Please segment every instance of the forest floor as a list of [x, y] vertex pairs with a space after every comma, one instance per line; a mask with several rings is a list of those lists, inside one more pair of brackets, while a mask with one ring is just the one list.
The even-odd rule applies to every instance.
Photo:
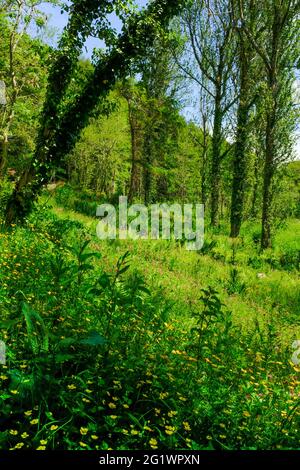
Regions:
[[260, 323], [263, 328], [270, 323], [278, 327], [278, 340], [291, 344], [292, 340], [300, 337], [300, 279], [299, 275], [300, 243], [300, 219], [289, 219], [275, 236], [274, 247], [261, 255], [257, 246], [253, 241], [258, 226], [248, 223], [243, 228], [241, 236], [242, 240], [237, 244], [233, 256], [233, 243], [226, 234], [229, 230], [229, 226], [223, 226], [218, 233], [206, 232], [205, 237], [204, 249], [198, 252], [190, 251], [174, 241], [157, 240], [115, 240], [107, 241], [99, 240], [96, 235], [97, 220], [74, 211], [65, 209], [54, 204], [52, 211], [58, 218], [80, 221], [86, 226], [93, 239], [92, 247], [102, 253], [102, 261], [109, 272], [121, 255], [129, 251], [131, 268], [141, 273], [154, 291], [161, 290], [162, 295], [176, 304], [176, 310], [185, 322], [190, 322], [190, 307], [197, 306], [202, 290], [210, 286], [217, 290], [223, 303], [232, 311], [233, 322], [246, 330]]
[[234, 243], [227, 237], [228, 227], [225, 223], [217, 230], [206, 230], [203, 249], [198, 252], [186, 250], [185, 246], [175, 241], [149, 240], [98, 240], [96, 233], [97, 219], [69, 208], [72, 203], [62, 204], [51, 193], [43, 198], [24, 226], [0, 227], [0, 341], [6, 345], [6, 364], [0, 364], [0, 449], [134, 450], [139, 449], [298, 449], [300, 445], [300, 368], [296, 362], [299, 353], [292, 341], [300, 339], [299, 238], [300, 220], [289, 219], [277, 230], [273, 248], [259, 253], [259, 224], [245, 222], [240, 239]]

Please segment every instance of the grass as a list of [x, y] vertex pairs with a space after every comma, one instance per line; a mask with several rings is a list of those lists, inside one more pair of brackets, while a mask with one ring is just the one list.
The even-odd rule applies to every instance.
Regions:
[[65, 208], [50, 197], [23, 227], [16, 227], [0, 232], [0, 338], [7, 345], [7, 364], [0, 366], [0, 449], [65, 449], [84, 450], [131, 449], [298, 449], [300, 439], [300, 368], [291, 361], [293, 340], [299, 338], [299, 273], [297, 265], [298, 246], [294, 234], [300, 221], [290, 220], [276, 234], [273, 250], [260, 254], [255, 244], [257, 228], [254, 224], [245, 224], [240, 240], [234, 244], [226, 235], [226, 226], [218, 233], [208, 231], [203, 252], [190, 252], [174, 241], [100, 241], [95, 234], [97, 221], [93, 218]]
[[[224, 235], [215, 235], [207, 234], [208, 239], [213, 238], [217, 243], [217, 248], [213, 249], [211, 253], [204, 255], [190, 251], [172, 241], [141, 240], [137, 242], [132, 240], [99, 241], [95, 236], [97, 221], [92, 218], [73, 211], [63, 210], [59, 207], [53, 207], [53, 211], [59, 218], [75, 220], [83, 223], [94, 236], [93, 248], [106, 252], [103, 261], [108, 270], [113, 266], [121, 253], [128, 250], [131, 254], [131, 264], [133, 268], [141, 271], [154, 288], [162, 288], [167, 296], [172, 300], [182, 304], [182, 314], [189, 316], [189, 306], [197, 302], [200, 296], [201, 290], [209, 285], [220, 290], [221, 298], [231, 309], [235, 323], [250, 327], [257, 319], [264, 324], [271, 320], [280, 325], [286, 322], [285, 329], [280, 329], [280, 335], [288, 342], [300, 335], [300, 292], [299, 271], [295, 268], [291, 271], [273, 268], [263, 257], [258, 270], [248, 265], [248, 261], [254, 256], [259, 256], [249, 233], [248, 227], [244, 227], [244, 233], [248, 233], [248, 237], [243, 241], [243, 245], [237, 250], [236, 261], [241, 281], [246, 283], [246, 289], [240, 294], [236, 293], [232, 295], [227, 294], [226, 289], [230, 275], [232, 251], [232, 241]], [[278, 232], [275, 239], [275, 246], [274, 255], [283, 253], [283, 247], [287, 250], [300, 250], [300, 239], [296, 240], [295, 233], [300, 232], [300, 220], [289, 220], [285, 228]]]

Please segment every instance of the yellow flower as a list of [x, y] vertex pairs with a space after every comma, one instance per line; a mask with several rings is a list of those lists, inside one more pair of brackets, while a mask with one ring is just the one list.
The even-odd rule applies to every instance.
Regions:
[[123, 404], [123, 408], [128, 409], [129, 407], [129, 405], [127, 404]]
[[116, 409], [116, 405], [115, 404], [111, 402], [111, 403], [108, 404], [108, 407], [111, 409]]
[[34, 419], [30, 421], [31, 426], [32, 425], [34, 425], [38, 424], [38, 419]]
[[207, 440], [212, 440], [212, 436], [208, 435], [206, 437]]
[[24, 440], [25, 439], [30, 436], [29, 435], [27, 432], [26, 432], [25, 432], [21, 434], [21, 436]]
[[117, 415], [110, 415], [111, 419], [115, 420], [119, 417]]
[[165, 433], [169, 435], [175, 434], [174, 433], [176, 430], [176, 428], [172, 426], [165, 426]]
[[87, 444], [83, 442], [79, 442], [79, 445], [82, 447], [86, 447], [87, 445]]
[[91, 439], [96, 440], [100, 438], [96, 435], [91, 435]]
[[168, 413], [168, 417], [173, 417], [177, 415], [177, 411], [169, 411]]
[[188, 422], [183, 422], [184, 429], [187, 431], [191, 431], [191, 428]]
[[42, 445], [46, 445], [47, 444], [47, 440], [40, 440], [40, 444]]
[[29, 410], [23, 413], [25, 414], [23, 415], [27, 416], [31, 416], [32, 414], [32, 410]]
[[19, 393], [17, 390], [11, 390], [11, 392], [10, 390], [11, 394], [15, 395]]
[[251, 416], [249, 412], [247, 411], [243, 411], [243, 416], [248, 417], [250, 417]]
[[179, 398], [179, 400], [183, 401], [187, 401], [187, 398], [180, 395], [178, 398]]
[[80, 434], [82, 435], [86, 435], [88, 432], [88, 428], [81, 427], [80, 430]]
[[157, 440], [153, 438], [151, 438], [149, 442], [150, 445], [152, 449], [157, 449]]
[[50, 429], [51, 431], [55, 431], [58, 427], [57, 425], [51, 425]]
[[16, 430], [11, 430], [8, 432], [12, 435], [18, 435], [18, 431]]
[[161, 399], [165, 399], [164, 398], [168, 397], [168, 392], [162, 392], [159, 394], [159, 398]]
[[219, 435], [220, 439], [226, 439], [226, 435]]
[[46, 450], [46, 447], [42, 445], [40, 446], [35, 450], [42, 450], [40, 451]]
[[22, 441], [21, 443], [17, 443], [15, 447], [15, 449], [21, 449], [24, 445], [24, 444]]
[[139, 433], [140, 432], [134, 429], [132, 429], [131, 432], [132, 435], [138, 435]]
[[70, 390], [75, 390], [76, 388], [77, 387], [73, 384], [69, 385], [66, 387]]

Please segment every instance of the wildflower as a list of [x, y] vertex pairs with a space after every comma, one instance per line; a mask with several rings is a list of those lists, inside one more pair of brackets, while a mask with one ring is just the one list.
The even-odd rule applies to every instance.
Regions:
[[169, 417], [173, 417], [177, 415], [177, 411], [169, 411], [168, 414]]
[[11, 430], [8, 432], [12, 435], [18, 435], [18, 431], [16, 430]]
[[79, 442], [79, 445], [82, 447], [86, 447], [87, 445], [87, 444], [83, 442]]
[[188, 422], [183, 422], [183, 426], [186, 432], [187, 431], [191, 431], [191, 428]]
[[27, 410], [29, 411], [26, 411], [25, 410], [24, 415], [29, 417], [30, 416], [32, 415], [32, 410]]
[[55, 431], [58, 427], [57, 425], [51, 425], [50, 429], [51, 431]]
[[17, 443], [15, 447], [15, 449], [21, 449], [24, 445], [24, 443], [22, 442], [18, 443]]
[[151, 438], [149, 442], [150, 445], [152, 449], [157, 449], [157, 440], [153, 438]]
[[88, 428], [82, 427], [80, 429], [80, 434], [82, 435], [86, 435], [88, 432]]
[[42, 450], [40, 451], [46, 450], [46, 447], [42, 445], [40, 446], [35, 450]]
[[26, 432], [25, 432], [21, 434], [21, 436], [24, 440], [25, 439], [30, 436], [29, 435], [27, 432]]
[[47, 440], [40, 440], [40, 444], [42, 445], [46, 445], [47, 444]]
[[179, 398], [179, 400], [183, 401], [187, 401], [187, 398], [185, 397], [180, 395], [178, 398]]
[[138, 435], [139, 433], [140, 432], [134, 429], [132, 429], [131, 432], [132, 435]]
[[98, 436], [93, 434], [92, 436], [91, 434], [91, 439], [96, 440], [100, 438]]
[[34, 425], [38, 424], [38, 419], [34, 419], [30, 421], [31, 426], [32, 425]]
[[206, 437], [207, 440], [212, 440], [212, 436], [208, 435]]
[[123, 404], [123, 408], [126, 409], [130, 408], [129, 407], [129, 405], [127, 404]]
[[243, 411], [243, 416], [248, 417], [250, 417], [251, 416], [249, 412], [247, 411]]
[[169, 435], [175, 434], [174, 433], [176, 429], [175, 427], [171, 426], [165, 426], [165, 433]]
[[19, 393], [17, 390], [10, 390], [11, 394], [15, 395]]
[[226, 435], [219, 435], [220, 439], [226, 439]]
[[114, 403], [110, 402], [108, 405], [109, 408], [112, 409], [116, 409], [116, 405]]
[[76, 388], [77, 387], [73, 384], [71, 384], [66, 387], [70, 390], [75, 390]]

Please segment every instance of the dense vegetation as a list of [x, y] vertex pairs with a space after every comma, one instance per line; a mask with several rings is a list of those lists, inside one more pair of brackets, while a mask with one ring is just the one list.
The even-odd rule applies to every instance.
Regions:
[[[0, 1], [0, 224], [0, 340], [6, 344], [6, 364], [0, 364], [0, 449], [66, 449], [70, 450], [145, 449], [299, 449], [300, 432], [300, 386], [297, 344], [300, 336], [300, 219], [300, 166], [292, 150], [298, 124], [299, 2], [241, 0], [152, 0], [146, 8], [135, 8], [130, 2], [76, 0], [60, 6], [69, 19], [55, 49], [47, 45], [47, 22], [39, 2], [28, 0]], [[117, 203], [120, 195], [127, 195], [130, 202], [205, 203], [205, 243], [200, 251], [186, 251], [185, 240], [99, 240], [96, 235], [96, 207], [103, 202]], [[91, 61], [81, 57], [83, 44], [91, 34], [105, 41], [104, 49], [94, 51]], [[118, 33], [108, 19], [113, 11], [124, 24]], [[33, 38], [33, 28], [40, 32]]]

